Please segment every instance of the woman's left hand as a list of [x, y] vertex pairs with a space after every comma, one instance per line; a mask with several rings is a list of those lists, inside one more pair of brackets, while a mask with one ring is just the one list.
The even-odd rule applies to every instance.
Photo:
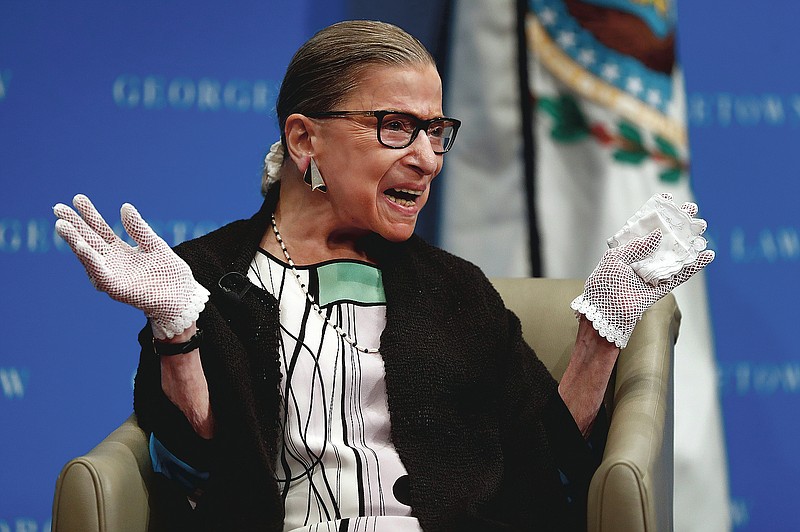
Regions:
[[624, 245], [607, 250], [593, 272], [585, 282], [583, 293], [572, 302], [572, 308], [587, 317], [601, 336], [621, 348], [625, 347], [635, 326], [647, 308], [712, 262], [715, 256], [711, 249], [700, 252], [696, 261], [683, 267], [680, 271], [669, 279], [654, 286], [647, 283], [636, 273], [631, 265], [648, 257], [658, 248], [662, 235], [660, 230], [656, 229], [644, 237], [636, 238]]

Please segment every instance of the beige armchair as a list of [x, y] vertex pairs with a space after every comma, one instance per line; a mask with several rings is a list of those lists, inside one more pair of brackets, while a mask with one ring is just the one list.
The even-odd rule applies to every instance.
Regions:
[[[614, 381], [609, 385], [608, 404], [611, 421], [604, 458], [591, 483], [588, 501], [588, 530], [605, 532], [668, 531], [672, 529], [673, 473], [673, 419], [672, 354], [681, 316], [671, 294], [652, 307], [637, 326], [627, 348], [620, 355]], [[52, 531], [57, 532], [139, 532], [165, 530], [158, 506], [151, 498], [154, 475], [151, 469], [146, 437], [132, 416], [90, 452], [67, 463], [58, 477], [53, 506]], [[494, 284], [508, 305], [522, 320], [524, 336], [557, 379], [563, 374], [575, 338], [577, 323], [568, 304], [582, 289], [582, 281], [541, 279], [494, 279]]]
[[[606, 404], [611, 416], [608, 438], [602, 462], [592, 480], [588, 497], [588, 532], [642, 532], [671, 531], [673, 515], [673, 351], [680, 323], [680, 314], [674, 297], [670, 294], [650, 308], [636, 327], [628, 344], [619, 357], [614, 379], [609, 385]], [[494, 279], [494, 283], [507, 305], [521, 318], [524, 337], [556, 378], [560, 378], [567, 366], [577, 330], [577, 321], [568, 303], [582, 291], [583, 281], [544, 279]]]

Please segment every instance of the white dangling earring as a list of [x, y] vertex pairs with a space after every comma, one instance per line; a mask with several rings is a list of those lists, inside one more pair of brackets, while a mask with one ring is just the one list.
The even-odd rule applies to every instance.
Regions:
[[304, 176], [304, 181], [311, 187], [312, 191], [319, 191], [325, 193], [327, 192], [327, 187], [320, 173], [316, 163], [312, 157]]

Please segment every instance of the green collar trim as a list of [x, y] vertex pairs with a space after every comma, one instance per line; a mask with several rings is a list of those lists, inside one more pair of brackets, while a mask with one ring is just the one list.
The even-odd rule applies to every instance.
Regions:
[[319, 281], [319, 295], [318, 304], [322, 307], [338, 302], [347, 301], [364, 304], [385, 304], [386, 301], [380, 269], [372, 265], [346, 261], [322, 264], [316, 269]]

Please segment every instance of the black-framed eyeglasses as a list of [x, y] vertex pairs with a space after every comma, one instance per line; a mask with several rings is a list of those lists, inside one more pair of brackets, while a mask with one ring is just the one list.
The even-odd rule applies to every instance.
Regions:
[[425, 130], [435, 154], [443, 154], [450, 150], [456, 137], [457, 132], [461, 124], [460, 120], [446, 117], [438, 117], [427, 120], [423, 120], [411, 114], [388, 110], [377, 110], [375, 111], [337, 111], [323, 112], [306, 115], [312, 118], [335, 118], [355, 116], [376, 117], [377, 121], [376, 129], [378, 141], [384, 146], [395, 149], [405, 148], [413, 143], [420, 131]]

